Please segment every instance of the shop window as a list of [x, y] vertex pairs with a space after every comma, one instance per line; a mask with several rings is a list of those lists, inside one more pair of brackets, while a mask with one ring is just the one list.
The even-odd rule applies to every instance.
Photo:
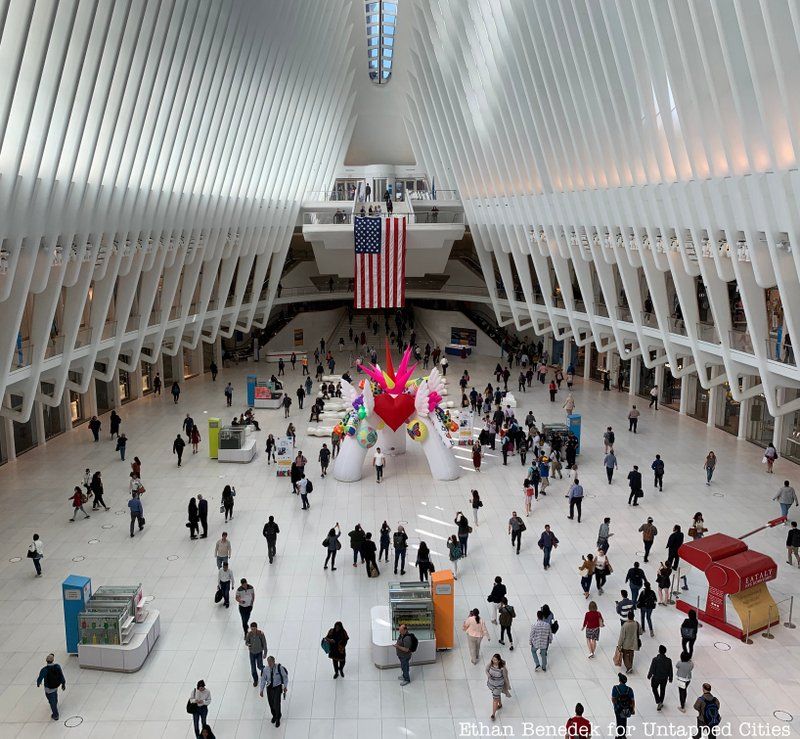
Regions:
[[774, 419], [768, 411], [766, 401], [763, 395], [752, 399], [750, 406], [750, 412], [747, 427], [747, 439], [752, 442], [762, 447], [766, 447], [772, 441], [774, 432]]
[[[12, 421], [15, 452], [17, 456], [35, 447], [37, 443], [35, 425], [32, 418], [25, 422]], [[11, 408], [15, 410], [21, 410], [23, 403], [23, 397], [11, 394], [9, 397]]]
[[148, 362], [142, 360], [140, 364], [141, 372], [141, 394], [146, 395], [152, 392], [153, 388], [152, 382], [153, 380], [153, 366]]
[[721, 398], [718, 410], [717, 409], [716, 427], [734, 435], [738, 435], [740, 408], [740, 403], [734, 399], [729, 384], [725, 383], [721, 388]]
[[[60, 404], [55, 406], [48, 405], [43, 403], [42, 406], [43, 410], [45, 439], [50, 439], [64, 432], [63, 418]], [[42, 382], [41, 386], [43, 395], [52, 396], [55, 389], [51, 383]]]

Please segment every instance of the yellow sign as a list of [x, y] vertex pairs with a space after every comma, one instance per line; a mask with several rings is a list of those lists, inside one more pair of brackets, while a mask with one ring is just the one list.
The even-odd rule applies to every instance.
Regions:
[[[773, 623], [779, 616], [776, 604], [765, 583], [762, 583], [730, 596], [732, 604], [740, 617], [742, 628], [745, 632], [748, 628], [752, 632], [766, 628], [772, 618]], [[748, 611], [749, 613], [749, 625], [748, 622]]]

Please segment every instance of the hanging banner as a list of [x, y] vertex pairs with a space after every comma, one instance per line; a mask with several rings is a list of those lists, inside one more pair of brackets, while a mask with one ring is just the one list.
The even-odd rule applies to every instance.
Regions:
[[293, 446], [291, 437], [279, 437], [276, 441], [276, 476], [282, 477], [290, 475], [291, 471]]

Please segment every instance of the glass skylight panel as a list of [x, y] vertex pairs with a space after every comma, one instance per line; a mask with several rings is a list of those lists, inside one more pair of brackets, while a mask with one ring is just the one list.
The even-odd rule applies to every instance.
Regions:
[[398, 1], [371, 0], [365, 3], [365, 15], [367, 35], [368, 65], [370, 79], [377, 84], [384, 84], [390, 79], [392, 71], [393, 53], [398, 7]]

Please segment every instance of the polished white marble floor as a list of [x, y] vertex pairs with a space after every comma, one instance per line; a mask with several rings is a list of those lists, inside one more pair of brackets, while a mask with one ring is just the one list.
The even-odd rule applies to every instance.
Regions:
[[[321, 539], [336, 520], [346, 532], [358, 521], [376, 533], [382, 520], [406, 522], [414, 541], [427, 538], [440, 568], [455, 510], [467, 507], [469, 488], [478, 486], [485, 503], [457, 584], [457, 618], [476, 606], [488, 615], [486, 597], [495, 574], [503, 575], [516, 611], [517, 650], [501, 648], [508, 661], [513, 697], [506, 702], [498, 723], [521, 737], [524, 723], [562, 725], [579, 699], [604, 733], [613, 715], [608, 697], [616, 675], [611, 659], [618, 632], [613, 604], [625, 572], [641, 548], [638, 526], [651, 514], [660, 530], [654, 551], [658, 557], [674, 522], [687, 527], [694, 512], [702, 509], [709, 529], [738, 535], [779, 514], [771, 496], [785, 477], [800, 484], [800, 468], [780, 459], [774, 476], [764, 475], [759, 448], [671, 411], [643, 412], [638, 436], [625, 432], [629, 396], [578, 381], [574, 394], [584, 421], [580, 476], [588, 492], [582, 525], [566, 519], [566, 481], [556, 481], [529, 520], [521, 557], [514, 556], [505, 532], [510, 510], [522, 508], [521, 470], [516, 456], [503, 468], [499, 454], [487, 458], [479, 475], [467, 460], [462, 480], [449, 483], [432, 482], [419, 449], [388, 462], [385, 485], [375, 486], [368, 470], [364, 482], [350, 485], [319, 479], [315, 461], [308, 465], [316, 488], [307, 514], [261, 453], [266, 432], [284, 433], [283, 411], [260, 411], [259, 456], [249, 465], [221, 465], [202, 454], [187, 456], [178, 470], [170, 446], [186, 411], [203, 427], [207, 415], [228, 418], [222, 390], [228, 379], [235, 385], [235, 409], [243, 405], [245, 376], [253, 365], [223, 371], [214, 385], [208, 376], [185, 382], [179, 406], [168, 397], [145, 399], [121, 408], [129, 455], [142, 458], [147, 528], [133, 540], [127, 535], [127, 463], [120, 462], [105, 428], [102, 442], [94, 445], [85, 427], [56, 439], [0, 469], [0, 737], [187, 737], [192, 727], [183, 706], [195, 681], [204, 678], [214, 697], [208, 718], [218, 737], [450, 737], [463, 734], [461, 722], [488, 721], [491, 705], [482, 665], [472, 666], [459, 628], [456, 648], [431, 666], [413, 670], [413, 684], [401, 690], [394, 670], [379, 671], [369, 662], [369, 607], [385, 602], [390, 570], [374, 581], [348, 563], [346, 544], [338, 572], [323, 572]], [[747, 735], [740, 722], [786, 727], [797, 736], [800, 717], [786, 725], [772, 717], [777, 710], [800, 714], [800, 632], [777, 628], [773, 642], [757, 636], [749, 647], [705, 626], [697, 642], [691, 702], [709, 680], [735, 736]], [[94, 585], [142, 582], [162, 614], [162, 635], [141, 672], [127, 675], [82, 670], [65, 654], [60, 582], [70, 572], [92, 577]], [[265, 630], [271, 651], [290, 671], [291, 686], [281, 729], [271, 727], [268, 708], [252, 686], [237, 609], [214, 606], [215, 572], [212, 547], [224, 525], [217, 505], [224, 482], [237, 486], [235, 517], [226, 527], [233, 545], [232, 569], [257, 587], [254, 617]], [[580, 627], [585, 607], [576, 572], [581, 553], [592, 551], [603, 515], [612, 516], [615, 535], [609, 554], [616, 569], [598, 603], [607, 621], [596, 660], [588, 661]], [[643, 735], [645, 721], [676, 727], [693, 725], [693, 715], [677, 712], [677, 687], [670, 685], [665, 710], [658, 714], [644, 676], [659, 643], [665, 643], [673, 660], [678, 658], [680, 613], [661, 607], [654, 613], [655, 639], [646, 636], [631, 683], [640, 709], [631, 723]], [[68, 495], [85, 467], [103, 470], [110, 510], [70, 524]], [[547, 601], [562, 627], [551, 649], [548, 673], [534, 673], [526, 635], [538, 607]], [[667, 461], [664, 493], [649, 490], [638, 511], [626, 505], [625, 473], [634, 462], [647, 470], [656, 451]], [[781, 566], [771, 589], [777, 600], [799, 592], [800, 572], [785, 565], [784, 528], [749, 538], [750, 545], [773, 556]], [[61, 723], [51, 722], [43, 692], [33, 686], [45, 655], [52, 650], [65, 670], [69, 687], [61, 699]], [[350, 634], [346, 678], [335, 681], [318, 641], [335, 620], [342, 620]], [[209, 539], [190, 542], [184, 525], [188, 498], [201, 491], [212, 500]], [[521, 400], [520, 417], [531, 407], [540, 421], [560, 420], [562, 412], [540, 385]], [[608, 487], [602, 467], [602, 429], [616, 426], [620, 478]], [[561, 543], [546, 574], [535, 541], [544, 523], [551, 523]], [[36, 580], [24, 553], [33, 531], [41, 534], [45, 546], [44, 577]], [[450, 379], [455, 384], [465, 363], [482, 389], [495, 362], [477, 359], [451, 362]], [[276, 564], [268, 565], [261, 528], [270, 513], [281, 526]], [[297, 445], [314, 461], [323, 440], [305, 437], [307, 414], [295, 409], [292, 417], [300, 432]], [[705, 487], [702, 463], [707, 449], [714, 448], [720, 460], [712, 488]], [[691, 598], [703, 592], [703, 577], [690, 574]], [[482, 651], [486, 658], [497, 649], [497, 629], [491, 626], [492, 640]], [[84, 720], [77, 728], [66, 728], [63, 721], [77, 715]], [[293, 393], [300, 366], [287, 385]]]

